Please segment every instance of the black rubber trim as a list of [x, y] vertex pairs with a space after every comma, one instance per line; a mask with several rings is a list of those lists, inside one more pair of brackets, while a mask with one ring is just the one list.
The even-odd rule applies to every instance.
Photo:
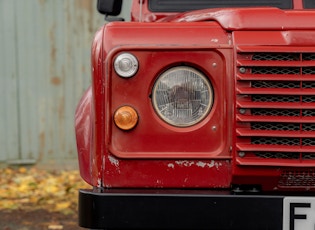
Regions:
[[227, 193], [215, 191], [207, 191], [203, 190], [199, 191], [183, 190], [166, 191], [156, 190], [110, 190], [100, 193], [89, 190], [80, 190], [79, 195], [79, 225], [86, 228], [97, 229], [180, 229], [240, 229], [244, 230], [275, 229], [282, 229], [283, 203], [283, 196], [245, 195], [231, 195]]

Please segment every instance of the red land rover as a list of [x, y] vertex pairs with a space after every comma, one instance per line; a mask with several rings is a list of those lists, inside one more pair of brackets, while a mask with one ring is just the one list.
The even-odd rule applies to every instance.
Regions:
[[81, 190], [79, 196], [79, 224], [83, 227], [97, 229], [255, 229], [315, 230], [315, 200], [312, 196], [315, 188], [315, 0], [133, 0], [131, 12], [131, 23], [112, 16], [120, 13], [122, 0], [98, 0], [98, 8], [111, 22], [106, 24], [96, 33], [92, 48], [92, 84], [80, 101], [76, 113], [76, 133], [81, 177], [92, 186], [92, 190]]

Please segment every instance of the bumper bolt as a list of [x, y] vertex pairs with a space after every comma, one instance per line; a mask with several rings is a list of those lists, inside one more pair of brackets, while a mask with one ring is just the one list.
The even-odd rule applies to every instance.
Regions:
[[239, 157], [243, 158], [245, 156], [245, 152], [240, 152], [238, 153]]
[[240, 67], [239, 70], [240, 73], [244, 74], [246, 72], [246, 68], [244, 67]]

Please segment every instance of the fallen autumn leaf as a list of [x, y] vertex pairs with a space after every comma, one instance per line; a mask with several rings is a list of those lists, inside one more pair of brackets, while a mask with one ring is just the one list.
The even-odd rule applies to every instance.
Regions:
[[27, 210], [33, 210], [44, 209], [53, 212], [59, 212], [65, 214], [73, 214], [77, 209], [77, 199], [78, 189], [83, 188], [90, 188], [87, 184], [83, 182], [77, 170], [69, 171], [53, 172], [42, 170], [35, 168], [29, 168], [21, 167], [16, 169], [8, 168], [0, 169], [0, 210], [7, 210], [7, 211], [20, 209]]

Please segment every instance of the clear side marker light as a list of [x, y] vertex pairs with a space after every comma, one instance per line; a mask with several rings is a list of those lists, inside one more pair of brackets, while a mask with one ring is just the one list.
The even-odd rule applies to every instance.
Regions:
[[133, 55], [129, 53], [122, 53], [117, 56], [114, 62], [114, 68], [117, 74], [122, 77], [124, 78], [128, 78], [134, 76], [138, 70], [139, 64], [137, 58]]

